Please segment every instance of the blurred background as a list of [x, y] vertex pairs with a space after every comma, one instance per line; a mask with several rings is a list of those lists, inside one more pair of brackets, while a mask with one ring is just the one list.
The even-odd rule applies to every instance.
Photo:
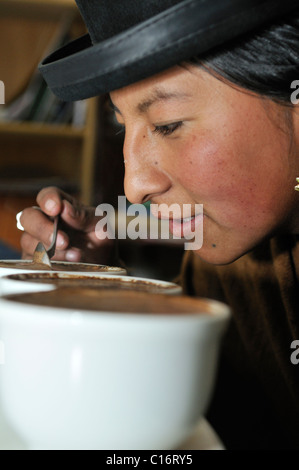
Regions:
[[[123, 177], [122, 136], [106, 95], [74, 103], [62, 103], [47, 88], [36, 67], [43, 57], [64, 44], [86, 32], [74, 0], [0, 0], [0, 79], [5, 85], [5, 104], [0, 104], [0, 259], [16, 259], [20, 257], [20, 242], [21, 232], [16, 228], [15, 215], [25, 207], [35, 205], [37, 193], [45, 186], [54, 185], [74, 195], [86, 204], [97, 206], [102, 203], [110, 203], [117, 209], [117, 196], [123, 194]], [[171, 280], [178, 273], [183, 253], [183, 244], [164, 240], [157, 241], [143, 240], [123, 240], [119, 242], [119, 255], [129, 269], [129, 274]]]

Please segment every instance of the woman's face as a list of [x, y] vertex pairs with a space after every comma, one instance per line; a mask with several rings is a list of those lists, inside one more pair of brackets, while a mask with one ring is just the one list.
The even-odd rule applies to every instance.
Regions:
[[[294, 215], [299, 209], [299, 194], [293, 190], [299, 171], [299, 117], [294, 113], [293, 120], [283, 108], [267, 100], [263, 100], [227, 85], [196, 66], [178, 67], [111, 93], [111, 99], [115, 108], [118, 121], [125, 126], [124, 156], [125, 164], [125, 190], [127, 198], [133, 203], [143, 203], [149, 200], [155, 204], [178, 204], [182, 209], [184, 204], [189, 204], [193, 207], [192, 215], [196, 216], [194, 204], [203, 204], [203, 247], [197, 251], [200, 257], [211, 263], [222, 264], [231, 262], [247, 252], [264, 239], [277, 231], [298, 231], [299, 223]], [[191, 222], [181, 220], [183, 210], [174, 215], [170, 227], [176, 234]], [[192, 222], [192, 228], [199, 222], [199, 217]]]

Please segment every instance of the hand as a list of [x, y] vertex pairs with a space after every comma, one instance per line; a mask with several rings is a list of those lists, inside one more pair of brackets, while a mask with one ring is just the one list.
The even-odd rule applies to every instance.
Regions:
[[32, 259], [34, 251], [38, 242], [41, 241], [46, 247], [50, 246], [53, 229], [53, 224], [50, 218], [60, 214], [60, 222], [56, 246], [56, 252], [53, 259], [61, 261], [84, 262], [100, 264], [108, 264], [113, 254], [113, 241], [107, 239], [103, 240], [99, 240], [96, 236], [95, 231], [95, 227], [100, 218], [95, 216], [95, 208], [84, 206], [71, 196], [54, 187], [49, 187], [40, 191], [37, 197], [37, 203], [41, 211], [32, 207], [24, 209], [21, 216], [20, 221], [24, 229], [24, 233], [21, 239], [22, 255], [22, 259]]

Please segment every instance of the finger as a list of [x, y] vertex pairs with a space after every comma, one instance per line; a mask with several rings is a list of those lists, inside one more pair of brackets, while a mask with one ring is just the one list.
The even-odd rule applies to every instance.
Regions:
[[37, 240], [27, 233], [25, 232], [22, 236], [20, 241], [22, 252], [22, 258], [24, 259], [28, 259], [32, 258], [35, 249], [37, 244]]
[[61, 217], [64, 222], [72, 228], [86, 233], [93, 231], [98, 220], [95, 216], [95, 212], [93, 208], [88, 207], [81, 204], [78, 201], [74, 200], [71, 202], [65, 199], [61, 202], [63, 203], [63, 208], [61, 213]]
[[82, 252], [81, 250], [77, 248], [72, 247], [69, 249], [64, 251], [58, 252], [56, 252], [54, 258], [53, 256], [53, 260], [62, 260], [72, 262], [78, 262], [82, 261]]
[[46, 187], [37, 195], [37, 202], [43, 212], [50, 216], [54, 216], [60, 214], [63, 221], [71, 227], [77, 230], [88, 232], [94, 229], [96, 222], [95, 213], [94, 209], [83, 205], [75, 198], [61, 190], [55, 187]]
[[[45, 215], [40, 211], [33, 208], [26, 208], [23, 212], [20, 219], [26, 233], [24, 233], [21, 239], [22, 248], [28, 253], [33, 253], [36, 245], [40, 241], [47, 247], [51, 244], [53, 236], [53, 222]], [[67, 248], [69, 244], [69, 236], [64, 232], [59, 229], [57, 236], [57, 240], [56, 244], [57, 250], [63, 250]]]
[[54, 256], [51, 259], [51, 261], [61, 261], [76, 262], [80, 262], [82, 259], [82, 251], [79, 249], [72, 247], [70, 249], [61, 251], [56, 251]]
[[[68, 249], [56, 249], [55, 256], [51, 259], [58, 261], [68, 261], [77, 262], [81, 261], [82, 257], [82, 251], [77, 248], [71, 247]], [[32, 237], [32, 236], [25, 232], [21, 237], [22, 259], [32, 259], [35, 249], [38, 243], [38, 240]]]
[[75, 204], [75, 200], [74, 198], [58, 188], [54, 187], [46, 187], [40, 191], [36, 199], [38, 204], [43, 212], [50, 216], [55, 216], [61, 213], [63, 206], [62, 200], [68, 200], [71, 204]]
[[[81, 262], [82, 260], [82, 252], [79, 250], [73, 249], [68, 250], [59, 252], [56, 252], [54, 257], [51, 258], [51, 261], [60, 261], [77, 262]], [[32, 260], [33, 255], [29, 253], [23, 252], [22, 255], [22, 259], [25, 260]]]

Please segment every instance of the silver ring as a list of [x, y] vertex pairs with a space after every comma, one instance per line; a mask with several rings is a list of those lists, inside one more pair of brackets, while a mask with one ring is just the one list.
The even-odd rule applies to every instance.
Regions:
[[17, 225], [16, 225], [19, 230], [21, 231], [25, 231], [25, 230], [20, 221], [20, 219], [22, 215], [23, 211], [22, 211], [20, 212], [16, 215], [16, 217]]
[[[17, 224], [16, 225], [19, 230], [21, 231], [25, 231], [25, 230], [20, 221], [20, 219], [22, 215], [23, 211], [19, 212], [16, 216], [16, 218]], [[32, 206], [32, 208], [37, 210], [41, 212], [43, 211], [39, 208], [41, 207], [36, 206]]]

